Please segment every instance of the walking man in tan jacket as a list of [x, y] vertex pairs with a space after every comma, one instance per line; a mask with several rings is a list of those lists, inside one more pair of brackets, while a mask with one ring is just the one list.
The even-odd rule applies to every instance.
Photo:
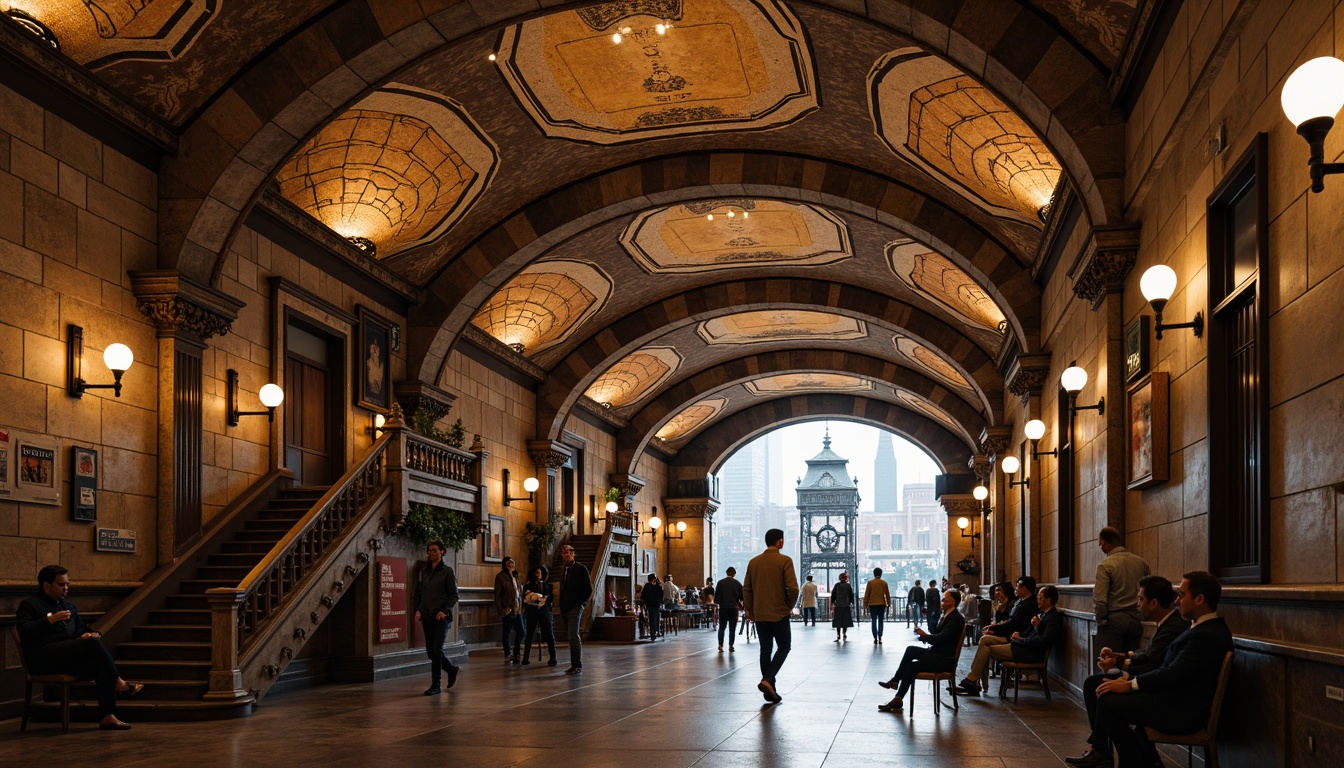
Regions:
[[743, 586], [743, 604], [746, 618], [754, 621], [760, 641], [760, 663], [762, 679], [758, 686], [766, 701], [776, 703], [783, 701], [776, 689], [776, 676], [791, 648], [790, 616], [800, 591], [792, 559], [781, 552], [784, 545], [784, 532], [780, 529], [770, 529], [765, 536], [766, 550], [749, 561]]
[[891, 601], [889, 585], [882, 577], [883, 570], [879, 567], [873, 569], [873, 578], [866, 583], [864, 598], [864, 604], [869, 612], [874, 644], [881, 645], [884, 632], [884, 623]]

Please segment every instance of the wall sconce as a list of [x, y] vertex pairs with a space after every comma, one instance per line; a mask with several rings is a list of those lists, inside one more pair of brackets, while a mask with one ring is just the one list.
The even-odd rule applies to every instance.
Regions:
[[372, 425], [369, 429], [370, 432], [375, 439], [379, 437], [385, 426], [386, 418], [383, 414], [375, 413], [372, 420]]
[[227, 422], [228, 426], [237, 426], [241, 417], [245, 416], [264, 415], [268, 417], [268, 421], [273, 423], [275, 410], [283, 401], [284, 397], [283, 390], [278, 386], [272, 383], [265, 384], [258, 393], [259, 400], [267, 410], [261, 411], [240, 411], [238, 404], [239, 374], [235, 369], [228, 369], [226, 373], [226, 394]]
[[106, 365], [111, 371], [114, 377], [114, 384], [89, 384], [82, 378], [83, 354], [83, 336], [82, 327], [70, 323], [67, 328], [67, 391], [70, 397], [80, 398], [87, 389], [112, 389], [116, 397], [120, 398], [122, 387], [122, 377], [133, 363], [133, 353], [126, 345], [118, 343], [111, 344], [105, 349], [103, 357]]
[[1344, 163], [1324, 163], [1324, 140], [1333, 126], [1335, 116], [1344, 105], [1344, 61], [1328, 56], [1307, 61], [1295, 70], [1285, 83], [1281, 95], [1281, 104], [1285, 114], [1310, 147], [1309, 164], [1312, 192], [1317, 193], [1323, 191], [1323, 179], [1325, 175], [1344, 172]]
[[608, 520], [612, 513], [616, 512], [620, 509], [620, 505], [615, 501], [607, 501], [604, 508], [608, 515], [599, 517], [596, 513], [596, 495], [590, 495], [590, 520], [594, 523]]
[[1024, 430], [1026, 435], [1032, 442], [1032, 458], [1038, 460], [1043, 456], [1047, 456], [1058, 457], [1058, 449], [1048, 451], [1040, 451], [1036, 449], [1038, 442], [1045, 434], [1046, 428], [1043, 422], [1039, 419], [1031, 419], [1025, 426]]
[[661, 526], [663, 521], [657, 516], [655, 506], [653, 515], [648, 522], [649, 530], [644, 533], [650, 534], [656, 544], [657, 532]]
[[503, 500], [504, 506], [510, 506], [513, 501], [520, 501], [526, 499], [531, 503], [535, 504], [535, 492], [539, 487], [539, 481], [534, 477], [529, 477], [524, 480], [523, 485], [524, 489], [527, 493], [527, 497], [519, 496], [510, 496], [509, 488], [510, 482], [510, 471], [506, 468], [502, 470], [504, 499]]
[[1095, 405], [1081, 406], [1076, 404], [1078, 394], [1085, 386], [1088, 380], [1087, 371], [1076, 365], [1076, 361], [1061, 374], [1061, 384], [1068, 394], [1069, 398], [1069, 406], [1072, 413], [1083, 410], [1096, 410], [1099, 415], [1104, 415], [1105, 401], [1103, 396]]
[[1011, 479], [1020, 470], [1020, 461], [1014, 456], [1005, 456], [1000, 464], [1001, 469], [1005, 475], [1009, 477], [1008, 487], [1015, 487], [1024, 486], [1029, 487], [1030, 483], [1030, 477], [1020, 481], [1015, 481]]
[[1155, 312], [1155, 338], [1161, 341], [1163, 330], [1183, 328], [1192, 328], [1196, 338], [1202, 337], [1204, 322], [1202, 311], [1197, 313], [1193, 321], [1181, 323], [1162, 323], [1163, 309], [1176, 288], [1177, 275], [1170, 267], [1163, 265], [1155, 265], [1144, 272], [1140, 281], [1140, 290]]
[[[664, 530], [664, 539], [668, 541], [675, 539], [683, 539], [687, 526], [686, 521], [678, 521], [673, 527], [669, 522], [669, 530]], [[676, 527], [677, 535], [672, 535], [670, 529], [671, 528]]]

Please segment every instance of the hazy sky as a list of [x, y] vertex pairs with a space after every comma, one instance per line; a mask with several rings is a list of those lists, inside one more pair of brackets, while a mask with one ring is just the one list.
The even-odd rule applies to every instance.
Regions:
[[[790, 425], [777, 430], [783, 450], [782, 476], [775, 498], [780, 503], [791, 507], [795, 501], [796, 480], [806, 472], [806, 461], [822, 451], [824, 434], [829, 425], [832, 451], [849, 460], [849, 473], [859, 478], [860, 509], [872, 510], [874, 496], [873, 473], [879, 430], [866, 424], [831, 420]], [[901, 436], [893, 434], [892, 439], [897, 462], [898, 494], [906, 483], [932, 482], [939, 472], [934, 462], [921, 450]]]

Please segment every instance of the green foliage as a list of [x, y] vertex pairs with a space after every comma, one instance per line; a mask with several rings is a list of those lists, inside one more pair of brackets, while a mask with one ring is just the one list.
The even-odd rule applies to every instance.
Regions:
[[461, 448], [464, 441], [465, 431], [460, 418], [446, 430], [438, 428], [436, 421], [428, 411], [422, 408], [417, 410], [410, 418], [410, 427], [417, 434], [455, 448]]
[[561, 518], [557, 516], [551, 516], [546, 523], [541, 525], [530, 522], [526, 523], [524, 534], [524, 538], [531, 553], [538, 555], [544, 554], [559, 536], [561, 525]]
[[616, 502], [620, 503], [622, 500], [622, 494], [620, 489], [615, 487], [609, 487], [604, 494], [604, 501], [609, 502]]
[[404, 531], [416, 543], [424, 545], [433, 540], [441, 540], [447, 548], [459, 552], [474, 535], [474, 531], [465, 514], [457, 511], [421, 503], [410, 503]]

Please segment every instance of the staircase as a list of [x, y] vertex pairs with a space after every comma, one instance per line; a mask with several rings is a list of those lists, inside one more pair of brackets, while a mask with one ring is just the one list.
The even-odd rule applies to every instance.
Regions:
[[[250, 714], [253, 699], [225, 702], [202, 700], [208, 690], [212, 648], [212, 613], [204, 592], [210, 588], [236, 586], [323, 496], [326, 487], [297, 487], [284, 490], [228, 540], [223, 543], [219, 553], [209, 555], [177, 593], [168, 595], [162, 605], [150, 611], [147, 623], [132, 627], [130, 641], [121, 642], [113, 649], [122, 678], [145, 683], [145, 688], [136, 698], [118, 703], [118, 711], [129, 721], [213, 719]], [[77, 687], [71, 717], [78, 718], [81, 710], [88, 712], [84, 719], [96, 719], [96, 689], [90, 684]], [[56, 705], [49, 706], [52, 713], [59, 713]]]
[[[573, 535], [564, 542], [575, 549], [575, 561], [587, 567], [591, 576], [597, 572], [597, 560], [601, 547], [602, 535]], [[553, 602], [555, 613], [555, 629], [557, 642], [568, 641], [567, 627], [559, 608], [558, 588], [556, 588], [557, 599]], [[550, 571], [550, 581], [558, 584], [563, 573], [564, 565], [563, 559], [557, 550]], [[605, 598], [599, 592], [600, 583], [594, 585], [594, 593], [590, 601], [590, 609], [593, 602]]]

